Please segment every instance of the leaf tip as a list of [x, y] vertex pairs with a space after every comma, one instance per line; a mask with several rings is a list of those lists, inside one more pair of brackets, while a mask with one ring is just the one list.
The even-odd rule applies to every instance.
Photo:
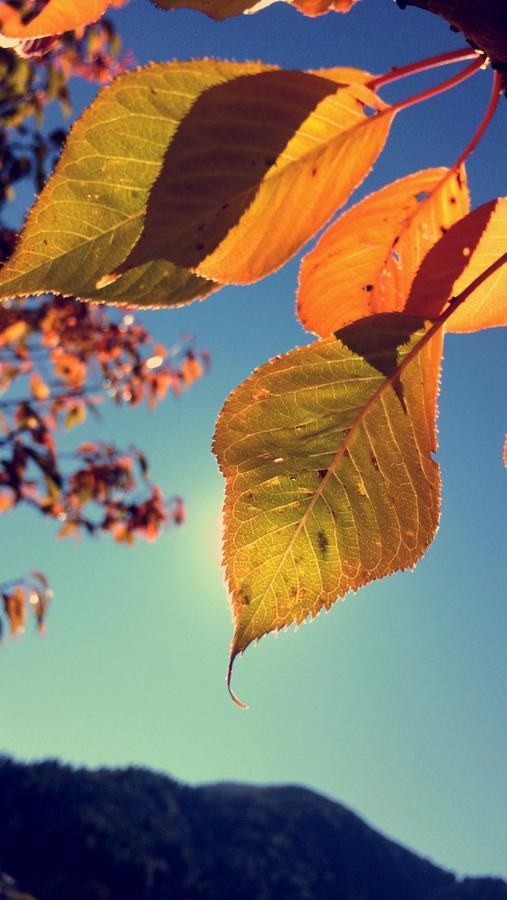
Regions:
[[235, 705], [240, 709], [247, 710], [249, 707], [240, 700], [233, 690], [231, 684], [232, 672], [234, 661], [236, 656], [236, 652], [232, 648], [230, 655], [227, 668], [226, 681], [227, 689], [232, 700]]

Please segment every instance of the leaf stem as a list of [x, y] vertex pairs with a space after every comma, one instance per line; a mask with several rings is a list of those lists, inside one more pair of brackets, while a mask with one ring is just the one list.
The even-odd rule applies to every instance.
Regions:
[[476, 131], [468, 144], [453, 165], [453, 169], [456, 170], [462, 165], [475, 149], [480, 140], [487, 128], [494, 114], [497, 107], [502, 89], [500, 72], [495, 71], [490, 99], [484, 115]]
[[478, 55], [478, 51], [468, 47], [432, 56], [400, 67], [393, 67], [390, 71], [375, 77], [368, 82], [367, 86], [372, 90], [376, 90], [380, 87], [412, 75], [419, 73], [444, 65], [468, 59], [473, 59]]
[[424, 101], [440, 94], [463, 82], [473, 75], [483, 66], [485, 57], [475, 55], [475, 59], [471, 64], [450, 78], [433, 87], [418, 93], [389, 107], [389, 112], [397, 112]]

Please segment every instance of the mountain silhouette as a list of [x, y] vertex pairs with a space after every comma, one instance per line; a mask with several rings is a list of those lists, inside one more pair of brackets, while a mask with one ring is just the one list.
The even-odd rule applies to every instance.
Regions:
[[384, 837], [343, 806], [308, 789], [296, 786], [257, 786], [238, 784], [220, 784], [189, 788], [164, 775], [138, 768], [86, 770], [74, 769], [52, 761], [24, 765], [7, 758], [0, 758], [0, 871], [7, 873], [26, 893], [40, 900], [507, 900], [507, 883], [497, 878], [467, 878], [462, 880]]

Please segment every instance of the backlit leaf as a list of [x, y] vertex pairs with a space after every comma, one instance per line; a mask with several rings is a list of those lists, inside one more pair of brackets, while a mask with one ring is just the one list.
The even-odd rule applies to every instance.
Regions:
[[[314, 249], [304, 259], [301, 267], [297, 306], [299, 318], [304, 326], [319, 335], [326, 336], [362, 317], [384, 312], [404, 311], [411, 285], [424, 257], [445, 231], [468, 212], [469, 200], [464, 167], [458, 172], [442, 168], [424, 170], [401, 179], [374, 193], [346, 212], [325, 232]], [[417, 308], [418, 315], [425, 315], [423, 308]]]
[[293, 71], [269, 70], [250, 72], [233, 64], [221, 65], [224, 72], [230, 72], [228, 81], [200, 93], [167, 150], [161, 170], [151, 192], [141, 238], [117, 272], [160, 257], [195, 271], [200, 275], [223, 283], [250, 283], [280, 267], [332, 216], [369, 172], [385, 142], [393, 115], [386, 107], [376, 115], [367, 115], [364, 107], [377, 108], [381, 102], [361, 83], [340, 87], [333, 77]]
[[18, 11], [5, 2], [0, 2], [0, 33], [7, 37], [18, 38], [35, 38], [59, 34], [67, 31], [74, 30], [98, 20], [110, 4], [112, 0], [86, 0], [86, 2], [77, 2], [77, 0], [50, 0], [39, 14], [24, 24]]
[[15, 254], [0, 271], [0, 297], [24, 296], [48, 291], [111, 303], [146, 305], [176, 305], [207, 295], [218, 286], [162, 259], [134, 268], [118, 278], [107, 278], [113, 266], [123, 260], [139, 236], [151, 186], [161, 165], [166, 147], [177, 127], [176, 110], [182, 116], [188, 111], [196, 94], [205, 86], [208, 69], [211, 77], [220, 78], [215, 66], [204, 64], [203, 71], [194, 65], [176, 64], [172, 66], [155, 65], [119, 77], [103, 91], [75, 125], [56, 169], [29, 216]]
[[[154, 65], [121, 76], [105, 89], [74, 127], [57, 168], [31, 212], [15, 254], [0, 272], [0, 297], [21, 296], [46, 291], [111, 302], [175, 305], [208, 294], [221, 281], [247, 283], [270, 273], [293, 255], [331, 216], [370, 170], [386, 139], [393, 114], [362, 84], [340, 87], [332, 70], [329, 78], [301, 72], [279, 70], [259, 63], [232, 63], [205, 60]], [[366, 115], [365, 107], [383, 107], [377, 115]]]
[[[437, 316], [444, 309], [451, 297], [456, 296], [470, 283], [505, 253], [507, 246], [507, 198], [500, 198], [482, 205], [469, 214], [450, 229], [428, 254], [414, 282], [408, 304], [413, 314], [418, 314], [424, 307], [428, 315]], [[507, 265], [503, 265], [482, 284], [449, 318], [446, 330], [453, 332], [470, 332], [490, 327], [507, 325]]]
[[343, 329], [339, 335], [292, 351], [262, 366], [230, 395], [219, 417], [213, 447], [226, 481], [224, 516], [224, 561], [235, 623], [230, 662], [252, 642], [267, 633], [315, 616], [322, 608], [328, 609], [338, 598], [372, 580], [414, 565], [432, 540], [439, 518], [439, 470], [431, 455], [436, 449], [435, 417], [441, 350], [441, 331], [425, 344], [399, 376], [397, 368], [426, 333], [420, 320], [398, 314], [373, 317]]

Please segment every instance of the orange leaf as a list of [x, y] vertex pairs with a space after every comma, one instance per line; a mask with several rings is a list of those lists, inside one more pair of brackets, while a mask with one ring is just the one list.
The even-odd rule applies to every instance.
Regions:
[[110, 0], [88, 0], [81, 2], [74, 0], [50, 0], [43, 10], [28, 23], [24, 24], [19, 12], [4, 2], [0, 2], [0, 33], [9, 38], [36, 38], [60, 34], [67, 31], [75, 30], [98, 20], [110, 4]]
[[[245, 64], [243, 76], [237, 66], [220, 64], [228, 80], [210, 87], [201, 93], [187, 113], [166, 152], [163, 165], [150, 193], [142, 234], [125, 261], [116, 269], [117, 274], [155, 259], [165, 259], [215, 281], [227, 283], [251, 283], [278, 269], [329, 220], [366, 176], [383, 148], [394, 114], [364, 85], [357, 83], [343, 87], [336, 82], [334, 69], [328, 78], [324, 69], [319, 75], [293, 71], [249, 71]], [[365, 107], [382, 111], [368, 116]]]
[[18, 586], [14, 588], [11, 594], [3, 594], [5, 613], [8, 619], [10, 628], [10, 632], [13, 636], [25, 630], [26, 614], [26, 600], [25, 593], [22, 587]]
[[0, 347], [9, 343], [15, 343], [25, 336], [28, 331], [28, 326], [25, 320], [20, 319], [15, 321], [6, 327], [0, 334]]
[[348, 12], [358, 0], [292, 0], [292, 4], [301, 12], [308, 16], [314, 17], [333, 11], [344, 13]]
[[[406, 305], [411, 286], [422, 260], [444, 231], [468, 211], [469, 201], [465, 172], [436, 168], [421, 171], [402, 178], [368, 197], [342, 215], [324, 234], [314, 249], [304, 259], [301, 267], [297, 306], [299, 318], [305, 327], [321, 336], [326, 336], [365, 316], [388, 312], [407, 311]], [[419, 309], [417, 314], [425, 316], [425, 310]]]
[[50, 394], [50, 390], [48, 386], [38, 374], [35, 372], [31, 374], [30, 384], [30, 388], [32, 395], [36, 400], [41, 401], [47, 400]]
[[[507, 196], [483, 204], [460, 221], [440, 240], [427, 256], [415, 280], [408, 303], [410, 311], [417, 315], [424, 307], [426, 315], [437, 316], [446, 305], [450, 298], [459, 294], [504, 253], [507, 245]], [[470, 332], [490, 327], [507, 325], [507, 265], [503, 265], [486, 280], [448, 319], [446, 330], [452, 332]]]
[[11, 492], [7, 493], [0, 493], [0, 515], [13, 507], [15, 501], [14, 494]]

